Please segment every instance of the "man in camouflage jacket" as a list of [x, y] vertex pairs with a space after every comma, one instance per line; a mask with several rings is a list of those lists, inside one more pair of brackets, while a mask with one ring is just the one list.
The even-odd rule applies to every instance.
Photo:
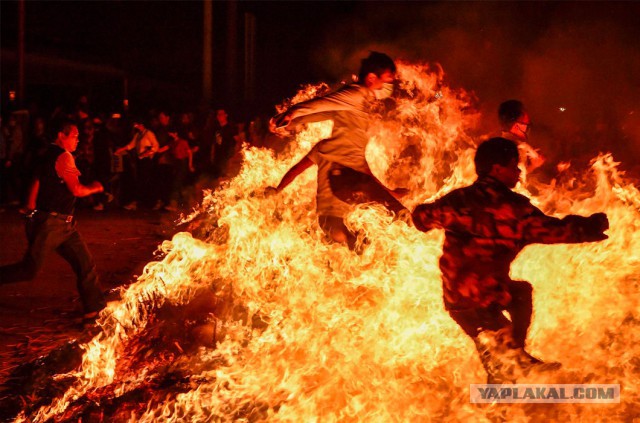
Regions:
[[[500, 381], [499, 371], [491, 370], [486, 348], [479, 345], [478, 336], [484, 331], [508, 333], [507, 338], [502, 340], [507, 349], [519, 351], [521, 367], [542, 364], [524, 351], [526, 335], [531, 322], [532, 308], [532, 287], [528, 282], [511, 280], [509, 276], [510, 264], [524, 247], [530, 244], [576, 243], [599, 241], [608, 237], [602, 232], [609, 228], [606, 214], [597, 213], [589, 217], [570, 215], [560, 219], [546, 215], [530, 203], [529, 199], [512, 191], [520, 178], [518, 147], [514, 142], [503, 138], [493, 138], [480, 145], [474, 158], [478, 179], [470, 186], [454, 190], [432, 203], [419, 205], [412, 214], [415, 227], [424, 232], [437, 228], [445, 229], [445, 238], [440, 265], [442, 273], [445, 306], [450, 315], [475, 342], [491, 380]], [[507, 311], [511, 319], [506, 318], [502, 311]]]

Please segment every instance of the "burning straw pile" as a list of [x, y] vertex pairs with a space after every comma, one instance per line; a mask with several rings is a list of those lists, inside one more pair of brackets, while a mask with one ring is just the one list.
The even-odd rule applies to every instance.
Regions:
[[[563, 369], [550, 375], [534, 375], [526, 382], [569, 383], [620, 383], [621, 404], [479, 405], [469, 404], [469, 384], [487, 380], [473, 345], [444, 311], [438, 262], [443, 232], [420, 233], [404, 221], [395, 221], [380, 207], [357, 207], [348, 218], [349, 225], [366, 233], [369, 242], [360, 255], [324, 240], [315, 215], [315, 171], [308, 170], [278, 196], [260, 195], [265, 186], [272, 185], [320, 139], [331, 131], [331, 122], [322, 122], [299, 134], [280, 158], [268, 150], [247, 149], [241, 174], [214, 192], [208, 193], [195, 220], [200, 224], [193, 234], [182, 232], [162, 244], [163, 260], [147, 264], [143, 275], [101, 314], [99, 334], [81, 346], [82, 362], [75, 370], [50, 378], [56, 389], [50, 397], [26, 400], [16, 421], [194, 421], [483, 421], [499, 417], [509, 421], [552, 420], [565, 421], [622, 421], [640, 415], [640, 363], [637, 350], [640, 340], [638, 287], [640, 271], [640, 192], [620, 174], [611, 155], [600, 155], [570, 188], [558, 183], [539, 186], [534, 202], [546, 212], [558, 216], [606, 211], [612, 224], [607, 242], [578, 245], [531, 246], [513, 264], [512, 277], [529, 281], [534, 285], [535, 317], [529, 337], [532, 353], [564, 363]], [[400, 65], [401, 95], [391, 110], [383, 110], [373, 126], [368, 158], [375, 173], [390, 186], [409, 187], [412, 194], [404, 201], [409, 208], [473, 181], [473, 143], [468, 134], [479, 118], [470, 107], [470, 95], [443, 85], [443, 70], [425, 65]]]

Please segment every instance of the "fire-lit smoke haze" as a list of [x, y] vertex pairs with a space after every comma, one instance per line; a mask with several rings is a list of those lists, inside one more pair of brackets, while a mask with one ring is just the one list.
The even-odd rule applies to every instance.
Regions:
[[318, 65], [340, 78], [357, 68], [359, 59], [370, 50], [386, 51], [394, 57], [440, 63], [446, 70], [450, 83], [475, 93], [482, 116], [478, 133], [495, 132], [498, 127], [497, 108], [502, 101], [513, 98], [522, 100], [529, 110], [534, 125], [530, 137], [530, 143], [542, 149], [551, 162], [572, 160], [584, 165], [588, 158], [601, 151], [609, 151], [632, 158], [621, 166], [640, 177], [640, 89], [640, 5], [636, 2], [410, 2], [403, 3], [363, 2], [356, 13], [327, 32], [325, 46], [315, 51]]
[[[367, 235], [369, 242], [360, 255], [324, 240], [315, 212], [315, 170], [309, 169], [279, 195], [264, 197], [264, 186], [272, 185], [320, 139], [331, 133], [331, 122], [322, 122], [297, 135], [277, 158], [271, 150], [246, 149], [244, 165], [238, 176], [204, 198], [195, 237], [183, 232], [163, 244], [164, 258], [147, 266], [143, 275], [123, 293], [122, 301], [110, 304], [99, 320], [103, 330], [86, 347], [82, 368], [57, 380], [71, 380], [67, 391], [42, 408], [23, 413], [19, 421], [76, 420], [87, 403], [120, 403], [109, 417], [116, 421], [344, 421], [381, 422], [404, 421], [487, 421], [501, 417], [506, 421], [628, 421], [640, 413], [638, 278], [640, 271], [640, 194], [636, 188], [619, 174], [610, 155], [593, 157], [593, 166], [580, 175], [581, 183], [539, 185], [533, 201], [550, 214], [607, 212], [611, 225], [606, 242], [577, 245], [531, 246], [513, 264], [512, 276], [533, 283], [535, 315], [529, 338], [531, 353], [564, 363], [563, 369], [550, 375], [532, 374], [529, 382], [570, 383], [620, 383], [622, 403], [602, 406], [572, 404], [536, 407], [532, 405], [480, 406], [469, 404], [468, 385], [487, 380], [472, 343], [444, 311], [438, 262], [443, 238], [441, 230], [426, 234], [372, 206], [356, 208], [346, 222]], [[391, 186], [409, 187], [408, 207], [474, 180], [472, 159], [479, 115], [469, 106], [473, 99], [464, 89], [452, 89], [445, 84], [447, 68], [404, 62], [398, 68], [402, 96], [396, 100], [396, 108], [375, 118], [367, 157], [377, 175]], [[181, 330], [154, 350], [144, 343], [149, 333], [156, 331], [169, 309], [202, 300], [204, 296], [211, 313], [174, 322]], [[151, 393], [143, 404], [125, 400], [146, 389]], [[416, 153], [403, 157], [404, 146]]]

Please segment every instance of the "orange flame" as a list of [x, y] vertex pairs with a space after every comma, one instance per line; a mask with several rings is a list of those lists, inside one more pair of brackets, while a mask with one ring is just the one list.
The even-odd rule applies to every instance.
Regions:
[[[348, 217], [348, 224], [365, 233], [370, 242], [359, 256], [341, 245], [325, 243], [315, 218], [315, 172], [308, 170], [278, 196], [266, 197], [258, 194], [266, 185], [275, 185], [288, 168], [331, 131], [331, 122], [322, 122], [300, 133], [283, 158], [263, 149], [245, 148], [241, 173], [215, 192], [208, 192], [201, 208], [206, 236], [202, 241], [184, 232], [163, 243], [164, 260], [148, 264], [139, 280], [125, 291], [121, 301], [111, 305], [101, 314], [102, 331], [88, 345], [74, 385], [62, 396], [31, 416], [21, 415], [17, 421], [44, 421], [61, 416], [72, 400], [109, 384], [118, 397], [144, 382], [147, 372], [133, 374], [119, 363], [129, 341], [143, 333], [151, 315], [163, 304], [187, 304], [199, 289], [208, 289], [229, 301], [236, 312], [214, 323], [223, 335], [215, 347], [181, 356], [173, 365], [193, 375], [192, 390], [163, 397], [132, 417], [131, 421], [393, 421], [489, 421], [497, 415], [508, 421], [554, 420], [559, 421], [627, 421], [639, 415], [640, 394], [638, 287], [640, 271], [640, 192], [622, 175], [610, 154], [596, 157], [578, 185], [539, 185], [533, 201], [546, 212], [558, 216], [606, 211], [610, 220], [609, 240], [598, 244], [531, 246], [512, 265], [512, 277], [533, 283], [535, 315], [528, 339], [533, 354], [564, 363], [563, 370], [534, 382], [573, 383], [621, 383], [622, 403], [612, 405], [566, 404], [544, 407], [529, 405], [470, 405], [468, 385], [487, 380], [472, 343], [443, 310], [439, 262], [443, 232], [420, 233], [404, 222], [394, 221], [379, 207], [356, 207]], [[443, 70], [425, 65], [400, 64], [399, 75], [404, 93], [393, 114], [375, 119], [367, 157], [375, 174], [390, 185], [410, 188], [405, 204], [410, 207], [472, 182], [474, 144], [468, 134], [480, 117], [470, 111], [471, 96], [462, 90], [453, 90], [443, 84]], [[414, 154], [402, 156], [408, 147]]]

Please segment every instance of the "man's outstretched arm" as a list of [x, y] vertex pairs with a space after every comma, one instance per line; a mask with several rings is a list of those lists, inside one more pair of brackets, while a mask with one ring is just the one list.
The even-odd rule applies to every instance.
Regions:
[[285, 187], [289, 185], [299, 175], [315, 163], [306, 154], [298, 163], [288, 170], [286, 174], [283, 177], [278, 185], [275, 189], [278, 192], [282, 191]]
[[524, 228], [523, 234], [524, 240], [527, 244], [534, 243], [548, 244], [561, 243], [571, 243], [594, 242], [607, 239], [609, 237], [604, 233], [609, 227], [609, 222], [605, 213], [596, 213], [587, 217], [575, 215], [569, 215], [562, 219], [558, 219], [550, 216], [545, 215], [540, 211], [536, 209], [536, 212], [523, 220]]

